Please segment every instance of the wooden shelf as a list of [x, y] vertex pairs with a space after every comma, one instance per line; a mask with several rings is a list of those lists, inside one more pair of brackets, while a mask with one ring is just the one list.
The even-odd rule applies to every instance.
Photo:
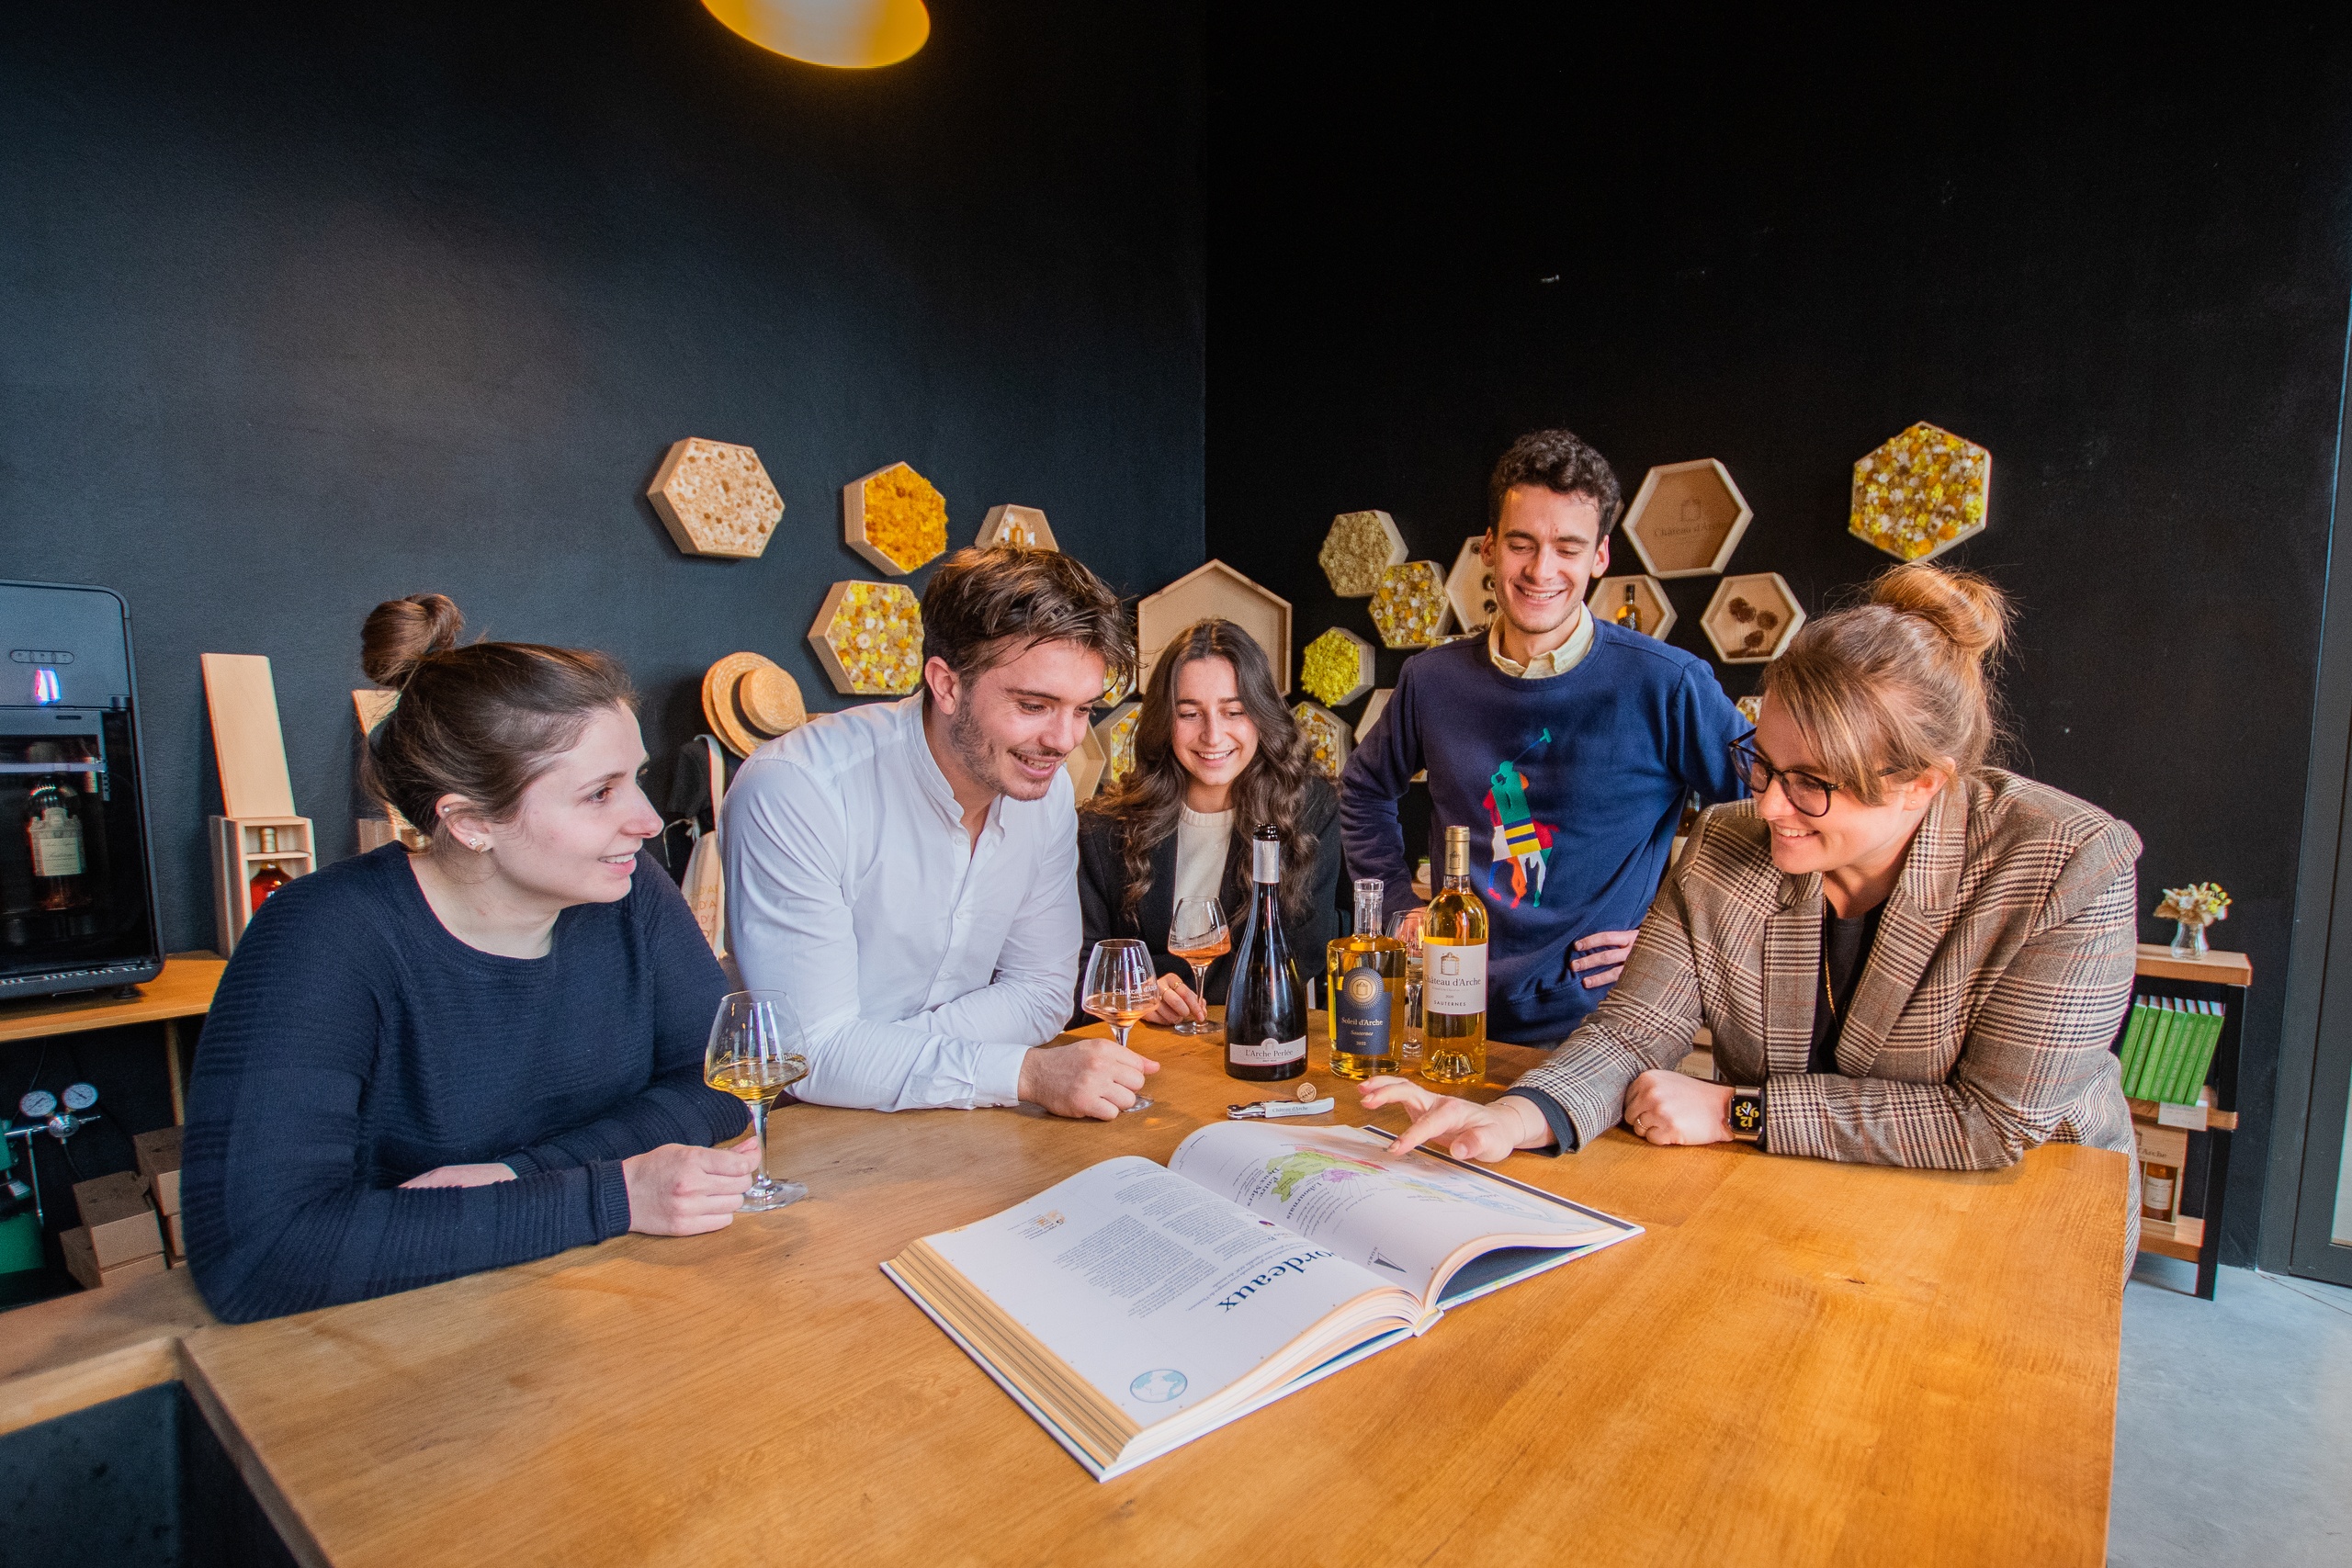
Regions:
[[[2206, 1107], [2208, 1119], [2204, 1131], [2235, 1131], [2238, 1125], [2238, 1114], [2234, 1111], [2213, 1110], [2210, 1104], [2210, 1092], [2201, 1092], [2199, 1103]], [[2127, 1099], [2133, 1120], [2158, 1125], [2160, 1102], [2140, 1099]], [[2184, 1131], [2199, 1131], [2195, 1128], [2185, 1128]]]
[[2203, 1242], [2204, 1220], [2196, 1216], [2183, 1216], [2174, 1223], [2143, 1219], [2138, 1249], [2193, 1263], [2199, 1263]]
[[2143, 976], [2247, 987], [2252, 985], [2251, 961], [2242, 953], [2212, 951], [2199, 958], [2187, 959], [2175, 956], [2168, 944], [2139, 943], [2136, 947], [2135, 973]]

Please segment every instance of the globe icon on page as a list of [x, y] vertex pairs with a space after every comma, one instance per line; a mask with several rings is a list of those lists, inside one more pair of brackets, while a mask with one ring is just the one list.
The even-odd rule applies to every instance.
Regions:
[[1146, 1403], [1169, 1403], [1182, 1396], [1189, 1383], [1183, 1372], [1171, 1369], [1159, 1369], [1141, 1373], [1133, 1380], [1129, 1389], [1134, 1397]]

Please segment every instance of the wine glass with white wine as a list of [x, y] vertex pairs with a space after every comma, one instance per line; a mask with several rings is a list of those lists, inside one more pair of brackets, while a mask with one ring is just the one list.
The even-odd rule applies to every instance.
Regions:
[[767, 1174], [766, 1113], [782, 1090], [808, 1076], [802, 1030], [794, 1006], [784, 992], [742, 991], [724, 997], [715, 1016], [707, 1050], [705, 1077], [708, 1086], [743, 1100], [750, 1113], [752, 1129], [760, 1151], [761, 1173], [741, 1199], [741, 1212], [760, 1212], [782, 1207], [807, 1198], [808, 1189], [797, 1182], [774, 1180]]
[[[1110, 1024], [1119, 1045], [1125, 1049], [1131, 1028], [1158, 1005], [1159, 995], [1155, 966], [1146, 943], [1134, 939], [1107, 939], [1097, 942], [1089, 959], [1082, 988], [1083, 1010]], [[1154, 1104], [1151, 1099], [1138, 1092], [1128, 1111], [1143, 1111]]]
[[[1231, 940], [1228, 926], [1218, 901], [1215, 897], [1194, 897], [1178, 899], [1172, 913], [1168, 944], [1170, 954], [1186, 962], [1193, 972], [1193, 990], [1206, 1004], [1205, 973], [1216, 959], [1230, 953]], [[1209, 1021], [1187, 1021], [1174, 1026], [1173, 1032], [1187, 1035], [1215, 1034], [1218, 1026]]]

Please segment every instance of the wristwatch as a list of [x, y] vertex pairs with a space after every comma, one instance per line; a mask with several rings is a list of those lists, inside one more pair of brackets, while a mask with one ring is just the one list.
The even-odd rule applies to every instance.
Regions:
[[1762, 1087], [1734, 1087], [1727, 1107], [1724, 1122], [1736, 1140], [1754, 1144], [1760, 1143], [1766, 1123], [1766, 1092]]

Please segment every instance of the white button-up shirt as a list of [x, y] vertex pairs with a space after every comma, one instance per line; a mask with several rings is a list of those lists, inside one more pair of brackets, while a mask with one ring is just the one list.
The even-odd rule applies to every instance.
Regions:
[[792, 1092], [814, 1103], [887, 1110], [1015, 1104], [1023, 1053], [1055, 1037], [1071, 1010], [1081, 941], [1074, 793], [1067, 773], [1036, 802], [997, 798], [974, 844], [951, 788], [924, 739], [922, 694], [821, 716], [763, 746], [745, 761], [727, 794], [721, 833], [729, 942], [747, 987], [790, 994], [806, 1027], [810, 1074]]

